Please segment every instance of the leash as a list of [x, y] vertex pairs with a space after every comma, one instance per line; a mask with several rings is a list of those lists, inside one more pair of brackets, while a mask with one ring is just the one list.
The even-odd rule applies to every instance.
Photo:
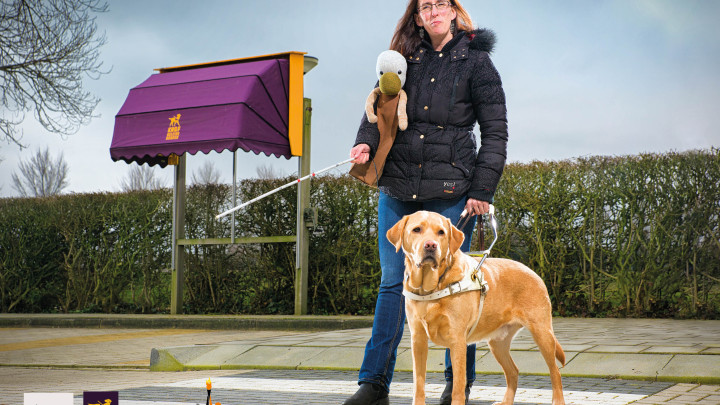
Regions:
[[[479, 248], [482, 250], [476, 251], [472, 251], [465, 253], [473, 257], [480, 257], [478, 268], [478, 270], [489, 254], [492, 248], [497, 241], [498, 237], [497, 226], [497, 222], [495, 216], [495, 208], [493, 204], [489, 204], [488, 218], [494, 235], [494, 238], [489, 248], [484, 249], [484, 222], [481, 216], [478, 219], [478, 233], [480, 240]], [[461, 230], [469, 221], [470, 216], [464, 209], [456, 226]]]
[[244, 207], [260, 200], [279, 191], [308, 179], [314, 177], [318, 174], [351, 162], [355, 158], [350, 158], [310, 174], [272, 190], [264, 194], [246, 202], [235, 207], [220, 214], [216, 216], [216, 219], [219, 219], [227, 215]]

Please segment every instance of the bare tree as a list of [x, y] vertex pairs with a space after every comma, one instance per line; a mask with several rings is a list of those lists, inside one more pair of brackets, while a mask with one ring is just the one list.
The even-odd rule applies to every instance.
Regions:
[[68, 183], [66, 179], [69, 170], [62, 153], [60, 155], [57, 160], [53, 161], [49, 151], [49, 146], [42, 151], [38, 150], [28, 161], [21, 161], [19, 164], [20, 175], [14, 172], [12, 173], [13, 187], [24, 197], [46, 197], [56, 195], [61, 193], [63, 189], [67, 187]]
[[164, 181], [156, 177], [155, 172], [152, 168], [146, 165], [132, 165], [130, 171], [125, 179], [121, 183], [121, 188], [124, 192], [139, 190], [153, 190], [165, 187]]
[[95, 79], [104, 73], [99, 62], [99, 49], [106, 41], [104, 34], [98, 34], [94, 13], [107, 12], [107, 5], [104, 0], [0, 0], [0, 106], [0, 138], [24, 147], [20, 142], [22, 135], [19, 125], [23, 122], [26, 113], [32, 111], [35, 117], [48, 131], [64, 136], [77, 132], [80, 126], [89, 122], [99, 99], [83, 89], [82, 82], [85, 75]]
[[259, 179], [277, 179], [285, 176], [277, 167], [271, 165], [267, 165], [263, 164], [256, 168], [256, 173]]
[[219, 184], [221, 175], [216, 169], [213, 163], [209, 161], [205, 161], [203, 165], [193, 173], [192, 178], [192, 183], [196, 185], [213, 184]]

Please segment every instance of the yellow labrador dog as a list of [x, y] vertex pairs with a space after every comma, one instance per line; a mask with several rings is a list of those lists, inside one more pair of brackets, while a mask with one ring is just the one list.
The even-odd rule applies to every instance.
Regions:
[[[452, 224], [450, 220], [436, 213], [420, 211], [404, 217], [387, 232], [387, 238], [398, 250], [402, 249], [405, 255], [405, 270], [404, 293], [406, 297], [406, 309], [411, 335], [415, 405], [426, 403], [424, 390], [429, 337], [434, 343], [450, 349], [453, 371], [452, 405], [465, 404], [466, 368], [466, 344], [486, 340], [494, 356], [504, 371], [507, 388], [502, 402], [496, 404], [509, 405], [513, 403], [518, 383], [518, 369], [510, 355], [510, 344], [516, 333], [524, 326], [530, 331], [549, 369], [553, 389], [552, 405], [564, 404], [561, 377], [556, 360], [565, 365], [565, 354], [554, 334], [552, 323], [551, 304], [546, 287], [540, 277], [523, 264], [508, 259], [488, 258], [478, 270], [478, 260], [459, 251], [465, 235]], [[465, 289], [465, 285], [487, 283], [479, 290]], [[443, 291], [458, 292], [441, 298], [424, 300], [426, 298], [441, 295]]]

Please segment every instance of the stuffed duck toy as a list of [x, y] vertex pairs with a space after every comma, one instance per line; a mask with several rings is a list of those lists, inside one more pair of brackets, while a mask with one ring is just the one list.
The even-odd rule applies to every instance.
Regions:
[[366, 101], [365, 108], [366, 113], [369, 123], [377, 123], [377, 117], [374, 111], [374, 105], [378, 97], [382, 94], [388, 96], [394, 96], [399, 95], [397, 108], [398, 126], [400, 130], [405, 130], [408, 124], [408, 120], [406, 111], [407, 95], [402, 88], [405, 83], [407, 72], [407, 63], [405, 59], [398, 51], [388, 50], [381, 53], [378, 57], [376, 67], [376, 73], [379, 80], [379, 87], [375, 88], [369, 95]]

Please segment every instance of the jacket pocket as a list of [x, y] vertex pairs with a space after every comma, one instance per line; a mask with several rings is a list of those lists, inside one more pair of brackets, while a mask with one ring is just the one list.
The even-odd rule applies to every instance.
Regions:
[[452, 86], [449, 104], [448, 109], [448, 111], [452, 111], [454, 107], [456, 98], [457, 90], [458, 85], [460, 80], [460, 73], [457, 73], [454, 78], [453, 84]]
[[467, 169], [462, 161], [461, 156], [457, 150], [457, 142], [455, 138], [452, 143], [451, 154], [451, 165], [456, 169], [462, 171], [463, 175], [466, 179], [469, 179], [472, 173]]

